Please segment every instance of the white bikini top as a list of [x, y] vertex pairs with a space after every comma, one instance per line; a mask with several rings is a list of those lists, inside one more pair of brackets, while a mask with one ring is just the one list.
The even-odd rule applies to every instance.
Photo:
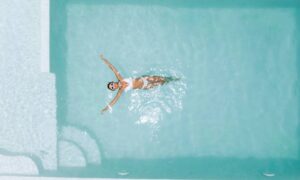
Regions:
[[127, 78], [122, 80], [124, 81], [129, 85], [123, 90], [126, 92], [131, 89], [133, 88], [133, 82], [132, 78]]

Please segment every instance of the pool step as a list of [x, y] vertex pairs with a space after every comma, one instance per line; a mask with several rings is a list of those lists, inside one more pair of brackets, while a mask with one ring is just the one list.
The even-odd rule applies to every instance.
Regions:
[[37, 175], [39, 174], [39, 170], [38, 167], [34, 161], [29, 157], [21, 155], [15, 155], [17, 156], [11, 155], [1, 155], [0, 153], [0, 174], [3, 175], [5, 174], [10, 175]]
[[86, 167], [86, 158], [83, 152], [79, 146], [72, 142], [65, 140], [60, 140], [58, 143], [59, 150], [58, 153], [58, 162], [60, 167]]
[[66, 126], [62, 128], [58, 138], [59, 138], [58, 145], [58, 151], [59, 155], [58, 158], [59, 166], [62, 167], [84, 167], [88, 165], [88, 164], [93, 165], [100, 165], [101, 163], [101, 157], [100, 153], [99, 148], [95, 139], [91, 137], [91, 135], [86, 131], [77, 127], [71, 126]]

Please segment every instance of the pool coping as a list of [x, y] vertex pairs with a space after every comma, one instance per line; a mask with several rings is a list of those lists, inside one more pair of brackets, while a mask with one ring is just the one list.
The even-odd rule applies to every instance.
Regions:
[[49, 69], [50, 63], [50, 57], [49, 53], [50, 49], [50, 39], [49, 41], [50, 35], [50, 0], [41, 0], [40, 3], [40, 7], [41, 15], [40, 22], [41, 32], [40, 30], [41, 36], [41, 65], [40, 63], [41, 72], [45, 72], [49, 73], [50, 67]]

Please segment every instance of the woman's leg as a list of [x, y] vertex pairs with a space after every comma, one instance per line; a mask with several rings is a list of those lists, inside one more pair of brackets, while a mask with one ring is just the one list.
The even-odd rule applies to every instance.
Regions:
[[169, 76], [171, 77], [154, 76], [149, 76], [144, 75], [141, 79], [143, 80], [143, 88], [141, 89], [149, 89], [157, 86], [162, 85], [166, 83], [168, 83], [172, 81], [177, 81], [181, 79], [179, 78], [173, 77]]
[[[158, 76], [149, 76], [147, 77], [142, 77], [144, 78], [144, 82], [146, 85], [144, 83], [144, 86], [143, 90], [144, 89], [149, 89], [157, 86], [162, 85], [166, 82], [164, 77]], [[145, 81], [146, 81], [147, 81], [146, 83]]]

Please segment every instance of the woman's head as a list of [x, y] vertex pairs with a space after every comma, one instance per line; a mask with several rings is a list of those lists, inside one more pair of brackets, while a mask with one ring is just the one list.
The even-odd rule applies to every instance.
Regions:
[[110, 82], [107, 84], [107, 88], [113, 91], [116, 91], [114, 90], [118, 89], [118, 83], [116, 82], [112, 82], [114, 81]]

